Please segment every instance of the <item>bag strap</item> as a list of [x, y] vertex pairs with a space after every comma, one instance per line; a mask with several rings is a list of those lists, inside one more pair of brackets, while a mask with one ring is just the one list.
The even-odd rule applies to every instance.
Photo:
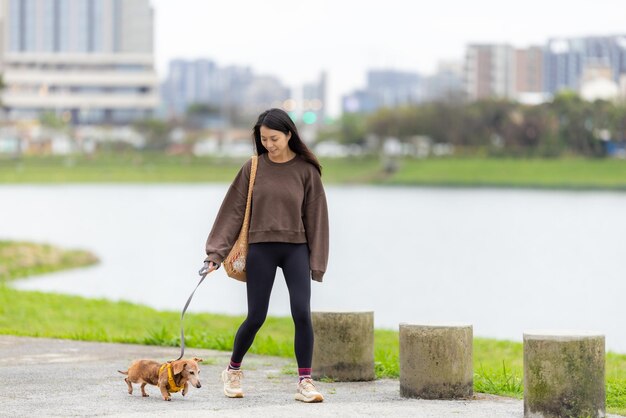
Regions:
[[258, 164], [258, 156], [252, 156], [252, 164], [250, 176], [246, 206], [244, 218], [241, 230], [240, 231], [239, 238], [242, 244], [247, 245], [248, 241], [248, 234], [250, 217], [251, 209], [252, 193], [255, 181]]
[[[258, 163], [258, 156], [252, 156], [252, 165], [248, 190], [248, 192], [244, 222], [242, 229], [245, 227], [246, 233], [246, 244], [247, 242], [247, 233], [250, 215], [252, 191], [254, 184]], [[180, 360], [184, 356], [185, 346], [184, 328], [183, 323], [185, 313], [196, 291], [208, 274], [203, 268], [198, 272], [202, 277], [189, 297], [181, 313], [180, 325], [181, 339], [181, 352], [179, 357], [175, 361]]]

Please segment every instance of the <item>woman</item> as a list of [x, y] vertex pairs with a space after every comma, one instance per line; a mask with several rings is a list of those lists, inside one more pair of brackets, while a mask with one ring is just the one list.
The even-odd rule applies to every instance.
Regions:
[[[321, 167], [316, 157], [302, 141], [294, 123], [285, 111], [275, 108], [262, 112], [253, 130], [258, 163], [253, 193], [249, 233], [249, 247], [246, 264], [248, 315], [236, 333], [230, 364], [222, 373], [225, 395], [229, 397], [243, 397], [240, 381], [243, 376], [241, 364], [267, 314], [269, 301], [277, 267], [282, 269], [289, 292], [291, 311], [295, 327], [294, 345], [299, 377], [295, 399], [305, 402], [321, 402], [324, 398], [312, 382], [311, 369], [313, 346], [313, 332], [310, 313], [311, 279], [321, 282], [327, 266], [329, 241], [327, 203], [321, 179]], [[251, 159], [241, 169], [227, 192], [206, 244], [208, 273], [215, 270], [229, 253], [238, 236], [244, 218], [251, 167]]]

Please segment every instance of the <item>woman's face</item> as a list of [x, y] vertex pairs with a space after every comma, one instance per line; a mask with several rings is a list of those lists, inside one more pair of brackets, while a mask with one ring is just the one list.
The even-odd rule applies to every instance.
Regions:
[[291, 131], [287, 135], [280, 131], [271, 129], [267, 127], [262, 125], [260, 129], [261, 140], [262, 144], [268, 151], [271, 156], [274, 157], [286, 156], [288, 152], [288, 142], [291, 137]]

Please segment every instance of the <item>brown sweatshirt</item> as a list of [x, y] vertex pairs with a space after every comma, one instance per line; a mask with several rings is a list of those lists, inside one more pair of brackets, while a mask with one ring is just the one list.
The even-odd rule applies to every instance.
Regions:
[[[310, 254], [310, 268], [312, 272], [312, 279], [321, 282], [327, 267], [329, 244], [329, 232], [328, 215], [326, 198], [320, 175], [316, 168], [298, 155], [283, 164], [270, 161], [268, 154], [264, 153], [259, 158], [255, 182], [253, 189], [249, 235], [249, 243], [270, 242], [308, 243]], [[239, 234], [244, 218], [251, 167], [251, 159], [244, 164], [231, 185], [224, 199], [206, 243], [207, 259], [217, 264], [221, 263], [231, 250]]]

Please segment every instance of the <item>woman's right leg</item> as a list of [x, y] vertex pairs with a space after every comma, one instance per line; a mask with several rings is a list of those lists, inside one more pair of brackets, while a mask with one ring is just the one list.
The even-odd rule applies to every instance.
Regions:
[[248, 312], [247, 317], [238, 330], [235, 337], [231, 362], [238, 364], [242, 362], [243, 358], [251, 346], [258, 331], [265, 321], [268, 310], [270, 297], [277, 269], [279, 254], [273, 250], [272, 243], [256, 243], [249, 245], [246, 263], [247, 286], [247, 296]]

